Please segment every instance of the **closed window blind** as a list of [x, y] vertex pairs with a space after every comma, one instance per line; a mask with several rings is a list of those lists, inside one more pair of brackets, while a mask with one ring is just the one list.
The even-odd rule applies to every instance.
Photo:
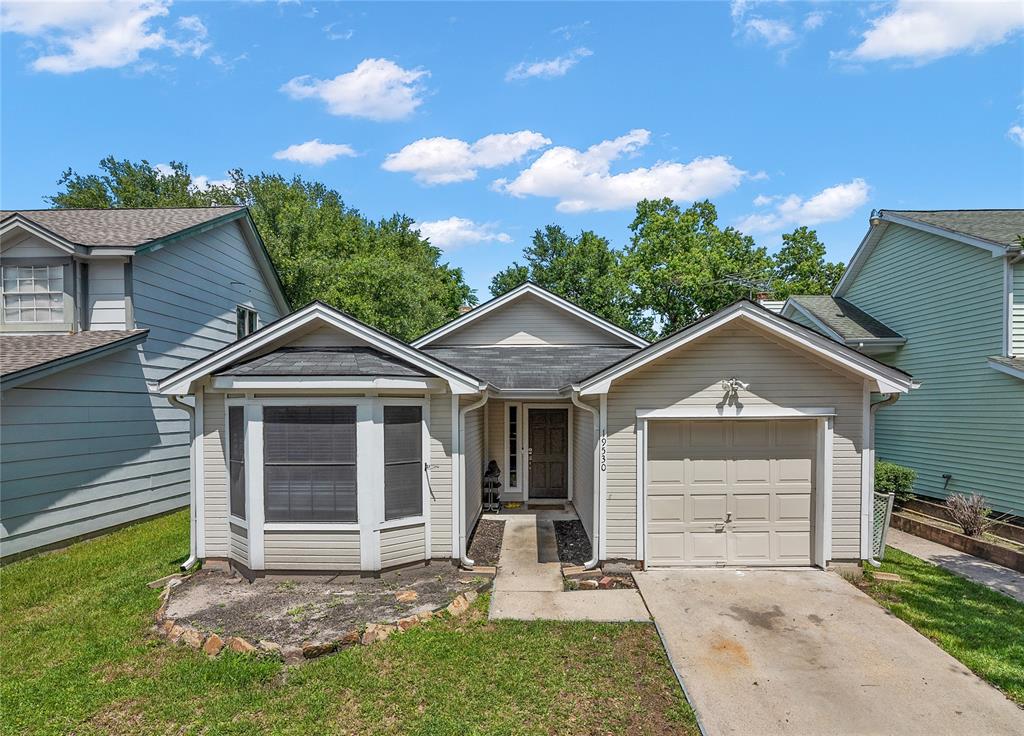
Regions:
[[264, 407], [264, 494], [266, 520], [272, 522], [357, 522], [356, 449], [356, 410], [354, 406], [268, 407]]
[[384, 406], [384, 481], [385, 521], [422, 515], [423, 509], [423, 476], [422, 433], [421, 425], [422, 409], [418, 406]]
[[232, 406], [227, 409], [229, 422], [228, 431], [229, 446], [228, 450], [229, 468], [229, 508], [230, 514], [241, 519], [246, 519], [245, 451], [245, 435], [244, 408], [240, 406]]

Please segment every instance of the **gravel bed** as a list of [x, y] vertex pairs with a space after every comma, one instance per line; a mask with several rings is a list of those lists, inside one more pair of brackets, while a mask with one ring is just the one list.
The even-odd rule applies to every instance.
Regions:
[[500, 520], [480, 519], [470, 540], [467, 554], [477, 565], [495, 566], [499, 560], [505, 522]]
[[559, 561], [564, 564], [579, 565], [591, 559], [591, 544], [582, 524], [579, 520], [557, 520], [553, 522], [556, 539]]

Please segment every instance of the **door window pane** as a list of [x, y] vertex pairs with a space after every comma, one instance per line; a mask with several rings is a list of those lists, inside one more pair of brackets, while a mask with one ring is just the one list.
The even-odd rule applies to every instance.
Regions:
[[508, 483], [510, 488], [514, 488], [518, 487], [517, 479], [518, 437], [518, 406], [509, 406], [508, 434], [509, 441], [508, 454]]

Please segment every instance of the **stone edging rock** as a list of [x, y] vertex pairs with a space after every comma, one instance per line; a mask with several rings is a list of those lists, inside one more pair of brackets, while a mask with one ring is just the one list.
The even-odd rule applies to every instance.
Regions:
[[372, 644], [387, 639], [391, 634], [404, 632], [445, 612], [454, 617], [461, 616], [466, 613], [479, 594], [489, 589], [493, 582], [489, 580], [468, 591], [459, 594], [447, 605], [415, 614], [387, 623], [371, 623], [361, 628], [350, 630], [337, 639], [321, 642], [305, 642], [300, 646], [283, 646], [273, 641], [261, 640], [254, 645], [242, 637], [233, 636], [224, 638], [214, 632], [206, 633], [186, 624], [182, 624], [166, 615], [171, 590], [182, 582], [185, 576], [171, 576], [166, 582], [160, 595], [161, 603], [155, 615], [156, 623], [153, 633], [174, 644], [182, 644], [196, 650], [201, 650], [210, 657], [217, 657], [222, 651], [229, 650], [240, 653], [270, 656], [282, 659], [285, 664], [296, 664], [355, 646]]

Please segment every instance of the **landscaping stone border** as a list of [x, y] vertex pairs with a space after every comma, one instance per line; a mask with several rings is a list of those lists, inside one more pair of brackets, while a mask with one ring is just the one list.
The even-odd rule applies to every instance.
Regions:
[[242, 653], [275, 657], [283, 660], [285, 664], [294, 665], [355, 646], [366, 646], [386, 639], [392, 634], [406, 631], [447, 612], [450, 616], [457, 617], [466, 613], [478, 596], [491, 588], [494, 579], [485, 581], [476, 587], [458, 595], [448, 604], [390, 622], [369, 624], [346, 632], [340, 637], [329, 641], [305, 642], [300, 646], [284, 646], [272, 641], [261, 640], [254, 644], [239, 636], [223, 638], [215, 632], [204, 632], [186, 624], [181, 624], [166, 615], [171, 593], [188, 575], [175, 574], [150, 583], [150, 587], [157, 587], [161, 582], [160, 605], [155, 615], [154, 633], [173, 644], [182, 644], [214, 658], [226, 650]]

